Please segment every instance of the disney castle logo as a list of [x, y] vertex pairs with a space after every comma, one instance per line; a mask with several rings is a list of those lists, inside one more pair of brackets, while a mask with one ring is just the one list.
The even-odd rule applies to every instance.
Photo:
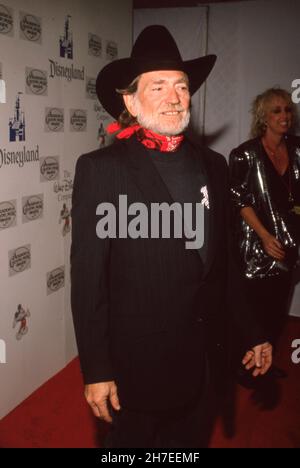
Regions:
[[64, 35], [60, 37], [60, 42], [59, 40], [60, 46], [60, 57], [68, 58], [69, 59], [73, 59], [73, 39], [71, 29], [70, 20], [71, 16], [69, 14], [66, 18], [65, 22]]
[[10, 142], [21, 141], [25, 141], [25, 115], [23, 111], [21, 111], [20, 98], [21, 92], [19, 92], [16, 99], [15, 107], [14, 111], [14, 115], [13, 117], [9, 119], [9, 140]]

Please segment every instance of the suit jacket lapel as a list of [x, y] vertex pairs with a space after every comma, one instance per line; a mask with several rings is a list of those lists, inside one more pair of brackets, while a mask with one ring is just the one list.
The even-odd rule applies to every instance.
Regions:
[[[134, 178], [135, 182], [148, 201], [159, 203], [166, 202], [171, 205], [174, 202], [165, 184], [159, 174], [148, 153], [147, 149], [134, 138], [126, 141], [127, 149], [127, 155], [129, 168]], [[212, 265], [214, 258], [216, 239], [216, 219], [215, 206], [216, 202], [215, 197], [215, 188], [213, 185], [213, 175], [206, 157], [203, 157], [205, 150], [204, 150], [193, 145], [195, 155], [200, 166], [205, 175], [209, 196], [210, 209], [206, 210], [206, 215], [205, 220], [209, 221], [208, 251], [206, 260], [203, 271], [203, 278], [207, 276]], [[201, 262], [201, 257], [198, 250], [193, 250]], [[184, 243], [186, 238], [182, 238]], [[199, 202], [200, 200], [200, 191], [199, 193]]]
[[217, 215], [217, 188], [214, 184], [214, 176], [209, 159], [206, 153], [205, 148], [198, 146], [191, 142], [191, 144], [194, 150], [194, 153], [203, 172], [205, 177], [209, 199], [209, 210], [205, 209], [205, 222], [209, 223], [208, 237], [207, 242], [207, 253], [206, 260], [204, 265], [202, 281], [206, 278], [210, 270], [213, 263], [215, 257], [217, 237], [218, 230], [217, 223], [218, 220]]

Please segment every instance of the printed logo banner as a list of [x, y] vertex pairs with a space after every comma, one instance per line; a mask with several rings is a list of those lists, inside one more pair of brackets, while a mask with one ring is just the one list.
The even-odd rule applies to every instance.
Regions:
[[47, 107], [45, 110], [45, 131], [48, 132], [63, 132], [64, 130], [64, 109], [62, 108], [52, 108]]
[[100, 37], [94, 34], [89, 33], [88, 36], [88, 54], [91, 56], [97, 57], [97, 58], [102, 56], [102, 41]]
[[20, 38], [33, 42], [40, 44], [42, 43], [42, 22], [41, 18], [35, 16], [24, 12], [20, 12]]
[[87, 130], [87, 111], [85, 110], [75, 109], [71, 109], [70, 112], [70, 131], [73, 132], [83, 132]]
[[22, 198], [22, 222], [25, 223], [39, 219], [43, 219], [44, 205], [44, 196], [43, 194], [39, 194], [37, 195], [27, 196]]
[[13, 32], [14, 26], [13, 13], [13, 9], [5, 5], [1, 4], [0, 5], [0, 33], [8, 36], [13, 37], [14, 33]]
[[5, 201], [0, 203], [0, 231], [6, 229], [17, 226], [17, 201], [15, 200], [11, 200], [9, 201]]
[[46, 182], [50, 181], [59, 180], [60, 165], [59, 160], [59, 156], [49, 156], [47, 157], [42, 157], [40, 160], [40, 181], [42, 182]]
[[48, 77], [46, 71], [32, 68], [26, 67], [25, 73], [26, 93], [30, 95], [47, 96], [48, 94]]
[[62, 266], [58, 268], [47, 273], [47, 295], [49, 295], [56, 292], [65, 286], [65, 268], [66, 267]]
[[31, 268], [31, 245], [24, 245], [26, 246], [19, 247], [13, 250], [9, 251], [9, 276], [15, 276], [15, 275]]

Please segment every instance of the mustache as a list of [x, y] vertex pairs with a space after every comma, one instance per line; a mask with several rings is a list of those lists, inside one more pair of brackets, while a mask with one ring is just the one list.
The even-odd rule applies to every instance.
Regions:
[[169, 106], [165, 109], [161, 111], [161, 113], [168, 112], [172, 112], [176, 111], [179, 112], [183, 112], [187, 110], [187, 109], [184, 108], [180, 105], [171, 105]]

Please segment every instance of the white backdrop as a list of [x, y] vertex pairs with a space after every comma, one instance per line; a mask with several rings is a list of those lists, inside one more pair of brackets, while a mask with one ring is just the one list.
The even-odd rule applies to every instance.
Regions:
[[[207, 27], [208, 33], [207, 52], [216, 54], [218, 59], [206, 85], [204, 122], [207, 144], [228, 158], [230, 151], [248, 138], [251, 117], [249, 112], [253, 98], [267, 88], [275, 85], [279, 85], [291, 91], [291, 84], [294, 79], [300, 78], [299, 57], [300, 31], [299, 25], [300, 17], [300, 0], [260, 0], [237, 3], [210, 4]], [[202, 6], [193, 8], [142, 10], [135, 10], [134, 21], [135, 36], [144, 26], [155, 23], [164, 24], [168, 27], [178, 42], [184, 58], [191, 58], [203, 54], [206, 48], [204, 31], [205, 11]], [[290, 313], [300, 317], [300, 285], [298, 285], [292, 301]], [[200, 129], [204, 118], [200, 111], [199, 120], [193, 120], [198, 123]]]
[[0, 75], [6, 86], [6, 96], [0, 95], [0, 146], [0, 341], [6, 345], [6, 363], [0, 358], [0, 418], [65, 365], [76, 353], [70, 307], [69, 257], [71, 220], [70, 214], [75, 162], [80, 154], [95, 149], [105, 142], [104, 128], [109, 117], [101, 108], [95, 96], [95, 79], [99, 70], [109, 61], [130, 54], [132, 40], [132, 0], [25, 0], [0, 0]]

